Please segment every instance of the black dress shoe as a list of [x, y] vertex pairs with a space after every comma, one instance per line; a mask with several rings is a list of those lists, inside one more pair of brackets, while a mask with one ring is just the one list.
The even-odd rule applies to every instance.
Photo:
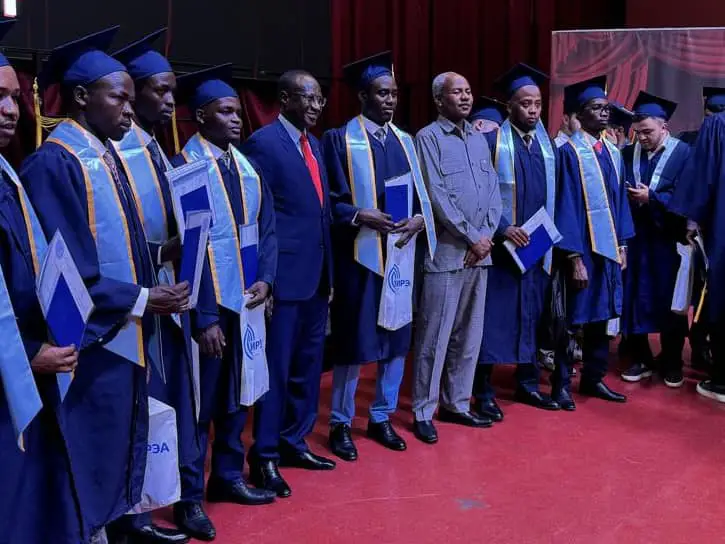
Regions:
[[495, 422], [502, 422], [504, 418], [504, 413], [494, 399], [484, 401], [477, 401], [474, 406], [473, 410], [479, 417], [492, 419]]
[[220, 502], [233, 503], [252, 506], [268, 504], [273, 503], [276, 497], [276, 493], [267, 489], [256, 489], [248, 487], [242, 479], [232, 482], [210, 478], [207, 487], [207, 500], [210, 502]]
[[607, 385], [600, 381], [596, 382], [581, 381], [579, 390], [581, 394], [613, 402], [623, 403], [627, 401], [627, 396], [612, 391]]
[[561, 390], [552, 392], [552, 399], [558, 403], [562, 410], [567, 411], [576, 411], [576, 405], [571, 395], [568, 390], [562, 389]]
[[355, 461], [358, 457], [358, 452], [352, 439], [350, 426], [343, 423], [339, 423], [331, 427], [329, 438], [329, 447], [334, 454], [345, 461]]
[[187, 544], [191, 538], [185, 533], [176, 529], [163, 528], [152, 524], [138, 528], [134, 528], [124, 533], [126, 540], [129, 544]]
[[458, 413], [447, 410], [443, 408], [440, 408], [438, 414], [438, 419], [443, 422], [452, 423], [471, 427], [486, 428], [493, 426], [493, 421], [492, 417], [476, 415], [469, 411], [467, 412]]
[[250, 481], [258, 488], [272, 491], [280, 498], [288, 498], [291, 494], [291, 489], [281, 475], [278, 469], [277, 462], [273, 460], [265, 460], [260, 462], [250, 465]]
[[560, 405], [549, 396], [538, 391], [528, 391], [518, 388], [515, 393], [515, 400], [521, 403], [529, 405], [543, 410], [556, 411], [560, 409]]
[[286, 467], [292, 467], [319, 471], [328, 470], [332, 470], [336, 467], [336, 463], [333, 461], [324, 457], [314, 454], [308, 450], [304, 452], [297, 452], [289, 454], [282, 454], [279, 465]]
[[405, 441], [396, 433], [392, 425], [389, 421], [385, 421], [378, 423], [373, 423], [371, 420], [368, 424], [367, 433], [368, 436], [387, 448], [396, 451], [405, 451], [407, 448]]
[[435, 444], [438, 440], [437, 432], [432, 422], [433, 421], [419, 421], [415, 420], [413, 429], [415, 437], [427, 444]]
[[204, 541], [211, 541], [215, 539], [216, 535], [216, 531], [210, 519], [206, 514], [201, 504], [197, 502], [188, 502], [182, 501], [174, 505], [174, 521], [176, 525], [192, 538]]

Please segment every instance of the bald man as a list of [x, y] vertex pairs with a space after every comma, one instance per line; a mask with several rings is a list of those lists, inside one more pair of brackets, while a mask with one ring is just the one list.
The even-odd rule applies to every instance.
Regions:
[[[439, 114], [438, 119], [421, 130], [415, 137], [422, 173], [433, 206], [438, 242], [435, 254], [425, 257], [423, 287], [416, 338], [413, 408], [415, 416], [414, 432], [417, 438], [432, 445], [438, 438], [432, 419], [440, 398], [441, 404], [438, 417], [442, 421], [476, 427], [490, 427], [493, 420], [470, 413], [470, 401], [473, 379], [482, 339], [487, 277], [487, 267], [491, 266], [492, 237], [501, 216], [501, 200], [497, 175], [492, 165], [489, 149], [483, 134], [476, 131], [466, 119], [471, 112], [472, 100], [470, 85], [462, 75], [446, 72], [435, 78], [432, 85], [433, 99]], [[445, 369], [443, 392], [439, 387]]]

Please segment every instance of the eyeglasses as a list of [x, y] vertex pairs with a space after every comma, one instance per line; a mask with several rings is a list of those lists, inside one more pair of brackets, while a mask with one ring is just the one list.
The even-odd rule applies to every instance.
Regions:
[[304, 102], [309, 103], [316, 103], [320, 108], [324, 108], [327, 103], [327, 99], [320, 95], [310, 95], [298, 92], [294, 92], [290, 94], [298, 96], [303, 99]]

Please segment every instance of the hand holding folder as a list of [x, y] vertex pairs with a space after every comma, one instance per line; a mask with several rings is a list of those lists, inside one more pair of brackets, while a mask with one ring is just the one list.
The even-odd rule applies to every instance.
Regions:
[[546, 209], [542, 207], [527, 221], [520, 228], [528, 234], [528, 243], [520, 248], [510, 240], [505, 240], [504, 245], [523, 274], [537, 263], [557, 243], [561, 240], [562, 236], [556, 228]]

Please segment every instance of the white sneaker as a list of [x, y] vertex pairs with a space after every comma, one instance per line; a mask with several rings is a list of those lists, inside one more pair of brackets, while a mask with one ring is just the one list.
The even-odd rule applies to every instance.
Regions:
[[714, 385], [711, 380], [706, 380], [699, 383], [696, 388], [697, 393], [704, 397], [717, 401], [721, 403], [725, 403], [725, 386], [720, 386]]

